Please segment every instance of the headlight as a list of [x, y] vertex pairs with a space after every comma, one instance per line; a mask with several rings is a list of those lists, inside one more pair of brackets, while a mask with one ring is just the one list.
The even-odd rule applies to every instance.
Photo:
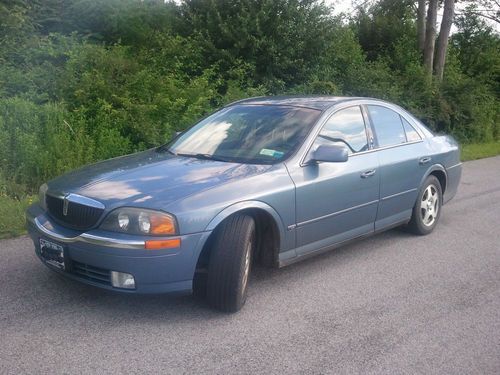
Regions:
[[48, 186], [45, 182], [44, 184], [40, 186], [39, 191], [39, 203], [41, 207], [45, 210], [47, 209], [46, 204], [46, 198], [45, 200], [47, 189], [48, 191]]
[[177, 235], [177, 227], [175, 218], [172, 215], [158, 211], [136, 208], [130, 208], [129, 207], [116, 209], [107, 215], [100, 227], [103, 230], [133, 234], [146, 235], [155, 235], [159, 236], [172, 235]]
[[130, 223], [130, 218], [128, 214], [123, 212], [120, 212], [117, 217], [118, 221], [118, 225], [120, 229], [120, 230], [127, 231], [128, 227]]

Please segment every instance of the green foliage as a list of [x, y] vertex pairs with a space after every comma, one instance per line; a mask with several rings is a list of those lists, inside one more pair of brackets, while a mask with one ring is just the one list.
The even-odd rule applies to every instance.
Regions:
[[75, 31], [89, 39], [96, 41], [104, 41], [111, 44], [118, 42], [136, 45], [147, 44], [150, 38], [156, 33], [170, 33], [177, 23], [178, 7], [172, 2], [166, 2], [162, 0], [149, 0], [145, 1], [129, 0], [44, 0], [33, 2], [28, 14], [40, 33], [46, 35], [52, 33], [69, 34]]
[[129, 48], [118, 45], [106, 48], [100, 45], [84, 44], [71, 54], [62, 77], [62, 91], [70, 109], [81, 114], [87, 121], [87, 127], [90, 132], [98, 132], [106, 124], [128, 139], [139, 148], [150, 147], [163, 142], [176, 130], [181, 130], [194, 121], [197, 117], [210, 110], [210, 103], [216, 94], [212, 80], [212, 73], [210, 69], [204, 70], [201, 75], [189, 77], [174, 67], [163, 71], [132, 56]]
[[489, 157], [500, 155], [500, 142], [490, 142], [492, 143], [467, 144], [463, 145], [461, 155], [461, 160], [463, 161], [474, 160]]
[[332, 17], [326, 5], [314, 0], [185, 0], [180, 4], [158, 0], [48, 0], [42, 1], [0, 0], [0, 176], [0, 197], [22, 199], [46, 180], [81, 165], [159, 145], [203, 116], [226, 103], [245, 97], [274, 94], [315, 94], [372, 96], [397, 102], [420, 117], [435, 130], [450, 132], [464, 142], [496, 142], [499, 138], [500, 37], [475, 16], [472, 8], [456, 20], [458, 31], [452, 36], [443, 84], [435, 82], [426, 77], [416, 43], [415, 12], [412, 1], [382, 0], [350, 17]]
[[456, 55], [462, 72], [469, 76], [487, 84], [496, 90], [496, 95], [500, 95], [500, 39], [491, 27], [490, 27], [474, 13], [474, 6], [466, 9], [465, 13], [457, 18], [456, 23], [460, 31], [451, 37], [452, 51]]
[[248, 0], [186, 0], [182, 7], [187, 25], [188, 35], [199, 35], [204, 39], [203, 49], [208, 62], [219, 65], [223, 72], [234, 68], [239, 61], [245, 61], [254, 67], [250, 77], [259, 84], [265, 83], [274, 93], [288, 86], [302, 83], [319, 67], [321, 59], [331, 37], [328, 10], [325, 6], [315, 1], [305, 0], [264, 0], [260, 1]]
[[[8, 178], [14, 186], [19, 184], [33, 187], [33, 189], [44, 180], [63, 172], [94, 160], [92, 156], [95, 140], [84, 132], [85, 122], [76, 120], [61, 104], [51, 104], [37, 105], [24, 99], [16, 98], [9, 98], [0, 100], [0, 137], [2, 144], [0, 151], [0, 159], [2, 163], [3, 175]], [[7, 191], [11, 195], [22, 195]]]
[[376, 60], [381, 57], [392, 56], [400, 38], [411, 38], [412, 44], [409, 50], [417, 48], [415, 21], [415, 16], [413, 7], [415, 2], [411, 0], [381, 0], [376, 2], [368, 9], [361, 9], [358, 15], [354, 20], [355, 29], [358, 36], [360, 45], [366, 53], [370, 61]]
[[446, 69], [447, 78], [444, 82], [441, 90], [442, 96], [441, 100], [443, 107], [441, 111], [442, 130], [452, 133], [460, 139], [469, 142], [491, 142], [500, 138], [500, 109], [498, 105], [498, 98], [495, 98], [490, 87], [476, 78], [470, 77], [461, 73], [456, 61], [450, 56], [448, 65]]
[[0, 239], [2, 239], [20, 235], [26, 232], [25, 227], [25, 212], [28, 206], [34, 201], [34, 197], [30, 196], [23, 197], [20, 200], [5, 196], [0, 195]]

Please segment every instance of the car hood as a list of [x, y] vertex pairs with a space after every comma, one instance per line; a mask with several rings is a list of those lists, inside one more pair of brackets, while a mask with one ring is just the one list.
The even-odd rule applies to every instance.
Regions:
[[107, 208], [124, 205], [141, 207], [162, 208], [170, 203], [199, 192], [233, 180], [243, 178], [262, 173], [273, 166], [267, 165], [260, 165], [231, 163], [175, 156], [166, 152], [158, 152], [153, 149], [147, 151], [112, 159], [78, 169], [63, 175], [53, 180], [48, 183], [49, 192], [65, 193], [74, 193], [95, 199], [105, 204]]

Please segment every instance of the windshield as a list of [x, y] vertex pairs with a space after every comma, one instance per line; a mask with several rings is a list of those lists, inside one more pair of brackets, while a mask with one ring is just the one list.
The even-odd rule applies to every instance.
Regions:
[[171, 153], [182, 156], [187, 156], [233, 162], [263, 164], [271, 164], [284, 160], [292, 154], [302, 142], [320, 114], [320, 111], [312, 109], [287, 106], [269, 105], [235, 105], [219, 111], [203, 120], [172, 141], [170, 145], [166, 146]]

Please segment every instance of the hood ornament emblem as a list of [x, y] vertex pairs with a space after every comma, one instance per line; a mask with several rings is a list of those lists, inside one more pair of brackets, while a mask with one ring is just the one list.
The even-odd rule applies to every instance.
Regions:
[[69, 202], [68, 195], [66, 195], [63, 200], [63, 215], [66, 216], [67, 216], [68, 212], [68, 208]]

